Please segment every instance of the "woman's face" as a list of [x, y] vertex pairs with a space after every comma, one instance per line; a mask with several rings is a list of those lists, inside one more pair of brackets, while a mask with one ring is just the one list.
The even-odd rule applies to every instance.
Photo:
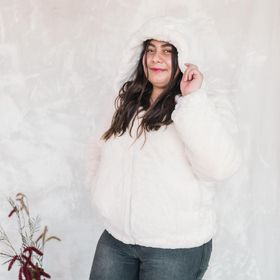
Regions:
[[[163, 41], [151, 40], [148, 45], [146, 52], [143, 57], [142, 62], [146, 76], [148, 71], [148, 79], [154, 87], [164, 89], [168, 83], [171, 76], [172, 68], [172, 47], [170, 43]], [[147, 67], [146, 69], [145, 62], [145, 56], [147, 59]], [[176, 74], [180, 71], [178, 67]]]

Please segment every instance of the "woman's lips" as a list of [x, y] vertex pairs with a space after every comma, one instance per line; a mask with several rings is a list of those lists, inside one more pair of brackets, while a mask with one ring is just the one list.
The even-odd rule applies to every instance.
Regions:
[[153, 71], [156, 72], [160, 72], [167, 71], [165, 69], [157, 68], [149, 68]]

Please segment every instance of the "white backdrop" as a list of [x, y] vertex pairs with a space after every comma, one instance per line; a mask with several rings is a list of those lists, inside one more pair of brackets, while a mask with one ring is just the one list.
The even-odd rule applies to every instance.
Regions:
[[[275, 280], [279, 278], [280, 236], [280, 202], [279, 179], [280, 157], [280, 134], [277, 128], [280, 111], [279, 83], [280, 13], [280, 2], [276, 0], [214, 0], [210, 1], [202, 0], [156, 0], [152, 1], [126, 0], [111, 1], [99, 0], [0, 0], [0, 222], [11, 236], [16, 236], [15, 220], [8, 220], [6, 214], [10, 209], [6, 201], [6, 196], [13, 196], [18, 192], [23, 192], [28, 196], [32, 214], [41, 216], [43, 225], [48, 224], [50, 233], [60, 237], [62, 242], [53, 241], [46, 245], [45, 267], [55, 280], [88, 279], [89, 272], [97, 241], [102, 231], [102, 227], [92, 212], [88, 196], [89, 190], [86, 181], [84, 146], [94, 133], [96, 124], [104, 115], [104, 110], [112, 106], [112, 82], [116, 73], [121, 48], [131, 32], [148, 18], [159, 15], [169, 15], [185, 17], [202, 12], [207, 14], [214, 20], [227, 55], [227, 63], [218, 72], [223, 75], [237, 108], [243, 146], [245, 154], [245, 163], [238, 174], [218, 187], [216, 204], [218, 213], [219, 230], [214, 240], [212, 257], [205, 279], [214, 280]], [[7, 272], [7, 266], [0, 266], [0, 279], [16, 279], [16, 271]]]

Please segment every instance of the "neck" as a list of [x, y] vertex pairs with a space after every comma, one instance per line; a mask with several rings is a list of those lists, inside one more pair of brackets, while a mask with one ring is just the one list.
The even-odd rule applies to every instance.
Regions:
[[150, 103], [152, 104], [158, 97], [162, 92], [164, 90], [160, 88], [155, 88], [154, 86], [150, 99]]

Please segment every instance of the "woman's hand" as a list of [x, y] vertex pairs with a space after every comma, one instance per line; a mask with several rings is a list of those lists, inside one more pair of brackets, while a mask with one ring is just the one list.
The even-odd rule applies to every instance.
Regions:
[[203, 74], [199, 71], [197, 66], [193, 64], [188, 63], [184, 63], [187, 67], [184, 73], [180, 84], [180, 89], [183, 96], [187, 95], [196, 90], [200, 88], [202, 84], [203, 80]]

